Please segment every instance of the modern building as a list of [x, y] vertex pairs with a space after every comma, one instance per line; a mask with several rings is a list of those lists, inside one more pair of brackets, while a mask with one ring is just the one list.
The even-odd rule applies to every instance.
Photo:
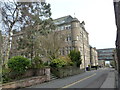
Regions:
[[98, 62], [100, 67], [104, 67], [109, 64], [109, 67], [111, 62], [115, 62], [115, 54], [114, 56], [115, 52], [115, 48], [107, 48], [103, 49], [97, 49], [98, 55]]
[[90, 46], [90, 62], [91, 66], [97, 66], [98, 64], [98, 53], [96, 48], [94, 46], [94, 48]]
[[[88, 66], [90, 63], [90, 54], [89, 39], [88, 35], [89, 35], [87, 31], [85, 29], [84, 25], [85, 25], [84, 21], [82, 22], [80, 22], [77, 18], [73, 18], [73, 17], [69, 15], [67, 16], [56, 19], [53, 21], [57, 27], [55, 31], [56, 32], [63, 34], [65, 34], [64, 41], [61, 46], [60, 50], [58, 51], [60, 51], [60, 55], [63, 56], [65, 56], [69, 54], [70, 50], [76, 49], [80, 51], [82, 56], [82, 64], [80, 66], [81, 70], [83, 68], [89, 67]], [[16, 50], [17, 46], [17, 42], [15, 41], [20, 40], [18, 39], [24, 35], [24, 33], [22, 32], [20, 32], [15, 34], [12, 37], [12, 38], [14, 42], [12, 43], [15, 43], [11, 45], [13, 45], [11, 49], [12, 53], [11, 51], [11, 56], [21, 55], [25, 55], [24, 49], [23, 52], [21, 49], [21, 51]]]
[[108, 48], [104, 49], [97, 49], [98, 55], [98, 60], [103, 60], [107, 61], [114, 60], [114, 56], [113, 58], [115, 48]]

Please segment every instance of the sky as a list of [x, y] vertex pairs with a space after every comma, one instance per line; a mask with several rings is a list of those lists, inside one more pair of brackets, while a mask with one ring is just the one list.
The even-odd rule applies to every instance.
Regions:
[[89, 34], [89, 43], [92, 47], [96, 47], [97, 49], [110, 48], [115, 48], [116, 33], [116, 29], [115, 20], [114, 11], [113, 0], [46, 0], [46, 2], [51, 4], [51, 8], [52, 16], [50, 16], [54, 19], [65, 16], [70, 15], [73, 17], [74, 17], [78, 18], [80, 22], [84, 21], [85, 23], [85, 28], [86, 30]]

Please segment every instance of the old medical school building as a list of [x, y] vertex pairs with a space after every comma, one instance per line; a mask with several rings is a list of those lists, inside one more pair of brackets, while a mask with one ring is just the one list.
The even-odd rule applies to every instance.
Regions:
[[[63, 47], [61, 49], [61, 53], [65, 55], [67, 55], [70, 51], [71, 50], [76, 49], [80, 51], [82, 56], [82, 65], [81, 63], [80, 68], [85, 68], [89, 66], [87, 65], [98, 65], [97, 51], [95, 50], [97, 49], [92, 49], [92, 48], [89, 44], [89, 40], [88, 33], [85, 29], [84, 25], [85, 25], [84, 21], [80, 23], [80, 22], [77, 18], [73, 18], [73, 17], [69, 15], [69, 16], [62, 17], [54, 20], [54, 23], [59, 27], [56, 30], [56, 31], [60, 31], [62, 33], [66, 33], [66, 37]], [[95, 58], [91, 58], [89, 57], [93, 57], [96, 56]], [[96, 53], [94, 53], [95, 51]], [[91, 49], [93, 50], [90, 50]]]
[[83, 68], [87, 66], [88, 66], [88, 65], [90, 62], [89, 47], [88, 33], [87, 32], [84, 27], [84, 22], [80, 23], [80, 21], [76, 18], [74, 18], [69, 15], [69, 16], [62, 17], [54, 20], [54, 23], [58, 26], [57, 31], [60, 31], [62, 33], [66, 33], [66, 37], [63, 48], [61, 48], [61, 53], [65, 55], [67, 55], [70, 51], [72, 49], [76, 49], [80, 51], [82, 56], [82, 63], [81, 68]]
[[[94, 58], [90, 58], [91, 56], [89, 55], [92, 55], [92, 57], [95, 56], [97, 56], [97, 53], [92, 53], [93, 52], [97, 52], [96, 49], [93, 49], [91, 53], [90, 52], [91, 51], [90, 48], [92, 48], [89, 44], [89, 40], [88, 33], [85, 29], [84, 25], [85, 25], [84, 21], [82, 22], [81, 22], [76, 18], [71, 17], [73, 16], [67, 15], [69, 16], [62, 17], [54, 20], [54, 22], [57, 26], [56, 30], [54, 31], [59, 32], [67, 35], [65, 35], [65, 40], [60, 50], [60, 54], [63, 56], [68, 55], [68, 54], [70, 51], [71, 50], [76, 49], [80, 51], [82, 56], [81, 55], [82, 59], [82, 64], [80, 66], [81, 69], [84, 68], [88, 67], [92, 62], [92, 65], [98, 65], [98, 61], [97, 57], [93, 59]], [[14, 38], [14, 35], [13, 36]]]

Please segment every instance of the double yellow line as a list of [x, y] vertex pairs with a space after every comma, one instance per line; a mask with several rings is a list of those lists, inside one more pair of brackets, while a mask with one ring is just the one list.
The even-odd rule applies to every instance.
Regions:
[[61, 88], [67, 88], [76, 84], [87, 79], [92, 77], [96, 75], [96, 73], [93, 74], [93, 75], [86, 77], [77, 81], [70, 84], [63, 87]]

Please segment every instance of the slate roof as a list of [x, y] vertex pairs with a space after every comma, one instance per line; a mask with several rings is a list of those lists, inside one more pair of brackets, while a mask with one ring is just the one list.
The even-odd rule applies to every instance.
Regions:
[[70, 15], [62, 17], [61, 17], [54, 20], [53, 22], [57, 25], [65, 24], [66, 23], [70, 23], [73, 19], [74, 18]]

